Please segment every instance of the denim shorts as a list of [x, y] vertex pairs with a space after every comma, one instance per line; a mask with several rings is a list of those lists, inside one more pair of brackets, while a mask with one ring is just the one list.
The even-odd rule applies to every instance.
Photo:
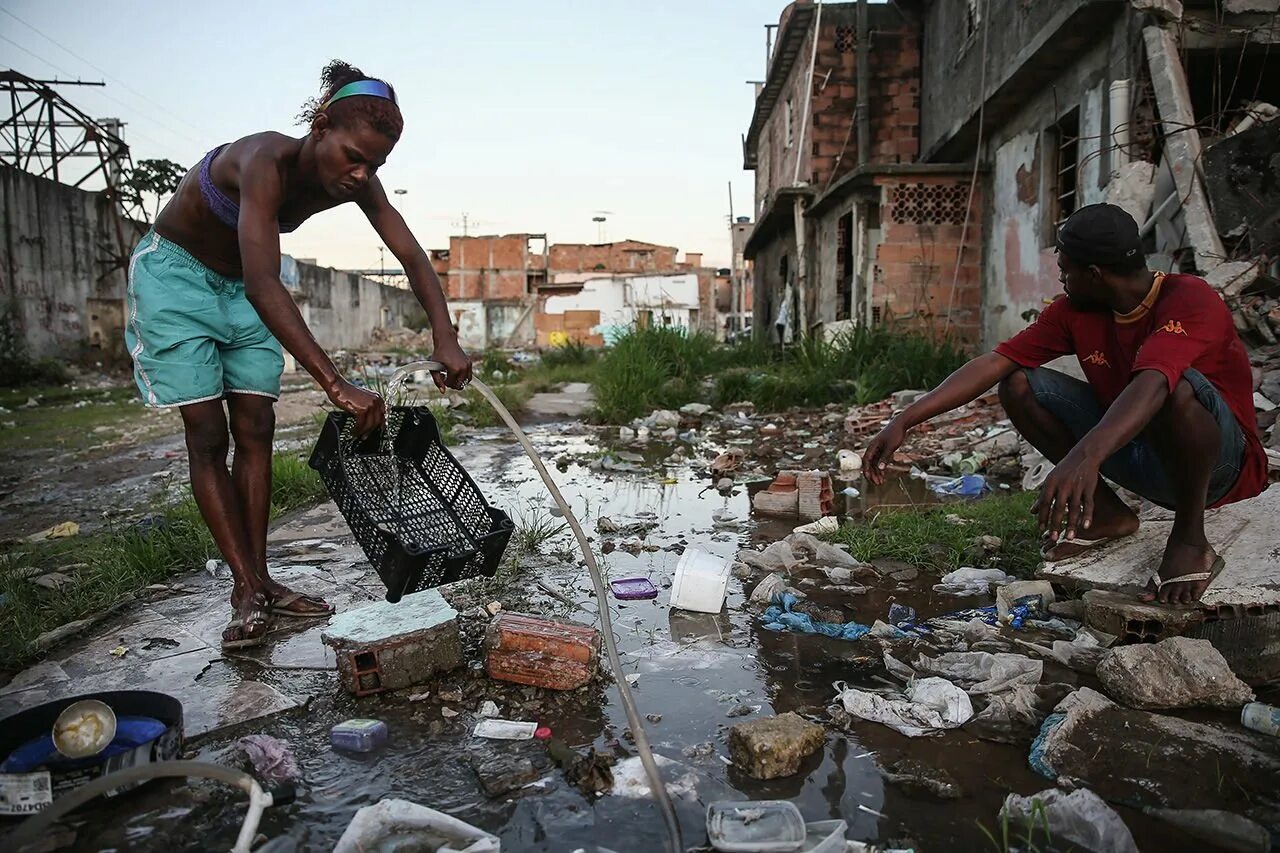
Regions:
[[[1199, 401], [1218, 423], [1221, 436], [1217, 459], [1211, 474], [1206, 505], [1212, 506], [1226, 496], [1235, 484], [1242, 468], [1246, 446], [1246, 438], [1237, 420], [1218, 391], [1208, 379], [1197, 370], [1187, 368], [1182, 377], [1189, 383]], [[1077, 440], [1094, 428], [1106, 413], [1089, 384], [1052, 369], [1041, 367], [1024, 369], [1036, 400], [1067, 426]], [[1108, 479], [1160, 506], [1173, 509], [1176, 501], [1174, 485], [1154, 446], [1140, 435], [1117, 451], [1102, 464], [1100, 473]]]
[[223, 398], [229, 394], [248, 394], [278, 399], [284, 362], [282, 348], [247, 299], [243, 281], [214, 273], [176, 244], [150, 231], [137, 246], [130, 262], [127, 287], [125, 340], [134, 366], [135, 381], [145, 404], [155, 408], [173, 407]]

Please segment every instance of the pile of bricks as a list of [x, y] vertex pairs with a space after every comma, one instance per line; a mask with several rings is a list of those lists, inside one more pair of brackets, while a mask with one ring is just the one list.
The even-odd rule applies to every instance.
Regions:
[[797, 516], [810, 522], [834, 513], [834, 492], [829, 474], [815, 470], [806, 472], [781, 471], [768, 488], [756, 494], [752, 502], [754, 510], [766, 515]]

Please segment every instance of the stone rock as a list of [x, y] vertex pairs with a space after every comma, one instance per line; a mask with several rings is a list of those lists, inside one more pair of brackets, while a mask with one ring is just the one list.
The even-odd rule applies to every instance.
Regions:
[[909, 795], [931, 797], [939, 799], [958, 799], [968, 795], [963, 787], [946, 771], [940, 768], [932, 768], [920, 762], [907, 759], [902, 759], [889, 766], [884, 772], [885, 780], [896, 785]]
[[1269, 850], [1271, 846], [1270, 832], [1263, 826], [1247, 818], [1227, 811], [1207, 809], [1149, 809], [1146, 814], [1171, 824], [1187, 834], [1209, 844], [1211, 848], [1244, 853]]
[[664, 430], [678, 428], [680, 421], [680, 417], [678, 413], [670, 410], [655, 410], [652, 414], [643, 420], [644, 425], [652, 429]]
[[58, 590], [75, 582], [73, 577], [60, 572], [50, 572], [34, 578], [33, 583], [43, 588], [51, 590]]
[[1116, 648], [1098, 664], [1097, 674], [1108, 694], [1128, 706], [1145, 709], [1167, 709], [1203, 706], [1229, 708], [1240, 707], [1254, 699], [1253, 691], [1233, 673], [1220, 652], [1208, 640], [1173, 637], [1154, 644], [1135, 644]]
[[737, 724], [730, 729], [729, 738], [730, 757], [736, 766], [754, 778], [764, 780], [791, 776], [797, 772], [803, 759], [821, 748], [825, 740], [825, 730], [821, 726], [807, 722], [792, 711], [778, 716]]
[[1239, 810], [1241, 802], [1274, 802], [1275, 792], [1280, 789], [1280, 740], [1251, 732], [1236, 724], [1216, 725], [1193, 722], [1176, 717], [1121, 707], [1090, 688], [1080, 687], [1064, 699], [1044, 723], [1028, 757], [1032, 769], [1049, 779], [1070, 778], [1073, 785], [1090, 787], [1110, 802], [1121, 802], [1136, 808], [1163, 808]]
[[1084, 602], [1079, 599], [1071, 599], [1063, 601], [1056, 601], [1048, 605], [1048, 610], [1050, 614], [1061, 616], [1083, 622], [1086, 617], [1086, 607]]
[[1257, 390], [1265, 397], [1269, 400], [1274, 403], [1280, 404], [1280, 369], [1270, 370], [1263, 374], [1261, 382]]
[[679, 409], [679, 414], [694, 417], [701, 417], [711, 411], [711, 407], [705, 404], [699, 403], [691, 403], [684, 406]]
[[890, 577], [894, 580], [900, 583], [905, 583], [913, 581], [918, 577], [919, 573], [918, 569], [912, 567], [908, 567], [892, 573]]

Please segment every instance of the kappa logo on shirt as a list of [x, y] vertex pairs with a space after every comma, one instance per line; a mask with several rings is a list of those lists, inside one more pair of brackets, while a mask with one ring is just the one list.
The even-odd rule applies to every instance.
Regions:
[[1156, 330], [1173, 334], [1188, 336], [1188, 334], [1184, 329], [1180, 321], [1169, 320], [1168, 322]]
[[1110, 366], [1109, 362], [1104, 354], [1100, 350], [1096, 350], [1091, 354], [1083, 359], [1084, 363], [1099, 366]]

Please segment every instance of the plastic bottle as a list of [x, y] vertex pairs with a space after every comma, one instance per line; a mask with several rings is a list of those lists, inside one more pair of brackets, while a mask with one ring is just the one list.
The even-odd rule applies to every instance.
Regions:
[[1280, 737], [1280, 707], [1273, 706], [1259, 702], [1252, 702], [1244, 706], [1241, 715], [1241, 722], [1246, 728], [1266, 734]]
[[352, 719], [335, 725], [331, 730], [331, 743], [333, 747], [359, 752], [369, 752], [386, 743], [388, 736], [388, 730], [385, 722], [368, 719]]

